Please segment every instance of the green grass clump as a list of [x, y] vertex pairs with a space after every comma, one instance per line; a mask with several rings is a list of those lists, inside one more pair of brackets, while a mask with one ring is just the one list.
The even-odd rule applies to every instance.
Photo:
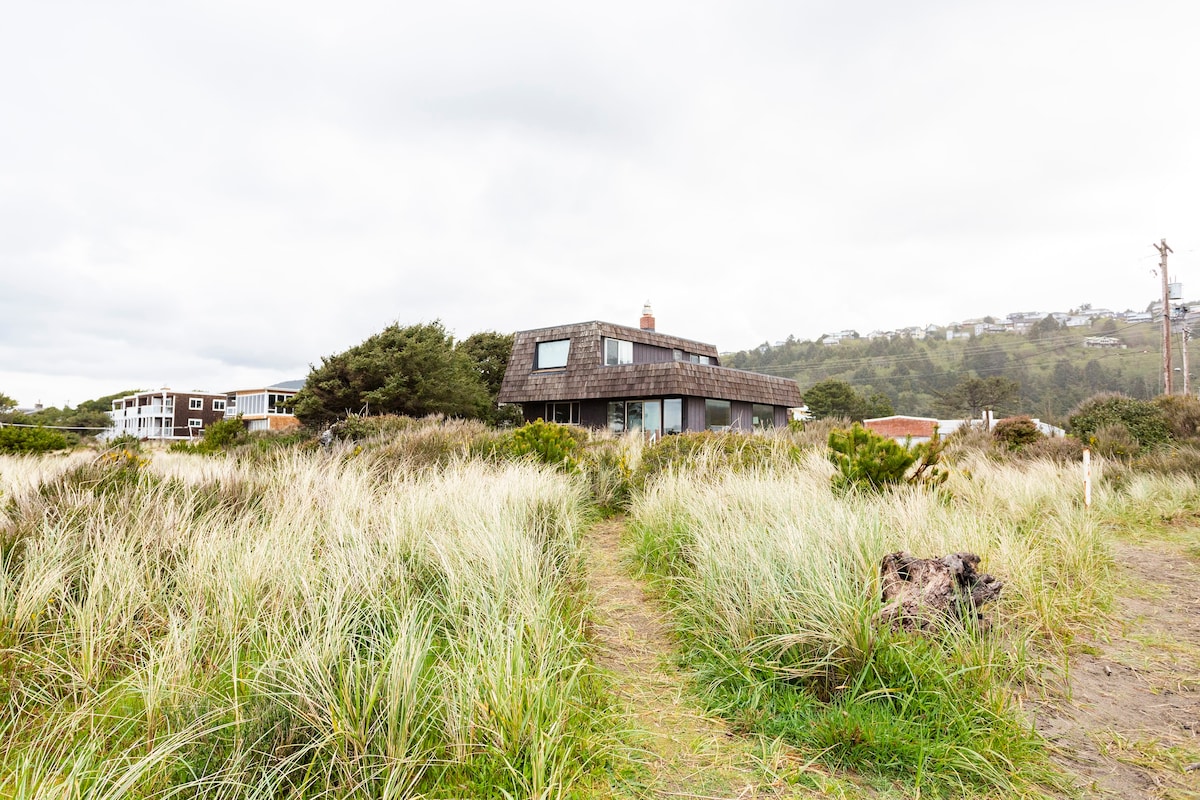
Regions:
[[[969, 473], [956, 473], [947, 496], [902, 487], [884, 495], [834, 493], [819, 457], [785, 469], [731, 474], [716, 482], [686, 473], [661, 478], [632, 506], [633, 545], [640, 567], [664, 589], [704, 701], [743, 731], [785, 740], [835, 768], [850, 768], [936, 794], [1034, 793], [1057, 782], [1045, 748], [1017, 707], [1013, 690], [1058, 668], [1073, 631], [1096, 621], [1106, 601], [1103, 577], [1111, 561], [1095, 525], [1071, 500], [1075, 477], [1048, 463], [998, 465], [982, 460]], [[981, 554], [984, 568], [1007, 582], [987, 632], [951, 623], [928, 637], [881, 627], [879, 565], [883, 556], [898, 549], [929, 556], [965, 550]]]

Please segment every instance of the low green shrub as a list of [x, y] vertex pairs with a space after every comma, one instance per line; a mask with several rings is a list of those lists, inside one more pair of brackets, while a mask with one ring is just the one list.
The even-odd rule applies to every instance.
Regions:
[[1128, 459], [1137, 455], [1142, 448], [1138, 440], [1125, 425], [1119, 422], [1113, 422], [1098, 427], [1089, 437], [1089, 444], [1097, 453], [1109, 458], [1120, 459]]
[[10, 425], [0, 426], [0, 453], [15, 454], [33, 454], [42, 453], [68, 448], [67, 438], [60, 432], [41, 427], [17, 427]]
[[936, 466], [943, 446], [940, 439], [907, 447], [888, 437], [880, 435], [855, 423], [849, 430], [833, 430], [829, 435], [830, 460], [838, 470], [832, 478], [834, 488], [843, 491], [852, 489], [878, 491], [902, 485], [936, 486], [944, 482], [948, 473]]
[[992, 429], [992, 435], [996, 442], [1011, 451], [1018, 451], [1027, 446], [1035, 443], [1044, 437], [1037, 427], [1036, 423], [1029, 416], [1019, 416], [999, 420]]
[[508, 453], [517, 458], [531, 457], [540, 462], [566, 469], [576, 469], [579, 464], [579, 452], [582, 440], [586, 437], [586, 433], [575, 427], [545, 421], [539, 418], [534, 422], [516, 429], [506, 434]]
[[[1138, 448], [1159, 446], [1171, 440], [1172, 435], [1163, 409], [1153, 403], [1139, 400], [1118, 394], [1109, 393], [1096, 395], [1084, 401], [1070, 413], [1069, 422], [1072, 433], [1087, 442], [1093, 437], [1104, 440], [1112, 440], [1113, 447], [1128, 450], [1125, 441], [1126, 436], [1131, 437]], [[1101, 428], [1111, 428], [1100, 438]], [[1115, 426], [1123, 427], [1124, 433], [1119, 432]]]

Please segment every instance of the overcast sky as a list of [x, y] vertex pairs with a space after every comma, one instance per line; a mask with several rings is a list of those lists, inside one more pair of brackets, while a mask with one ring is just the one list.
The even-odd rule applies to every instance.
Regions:
[[63, 405], [134, 387], [227, 390], [289, 379], [389, 325], [441, 320], [457, 337], [598, 319], [636, 326], [643, 302], [651, 301], [661, 331], [713, 343], [723, 351], [846, 328], [868, 331], [1015, 311], [1145, 307], [1159, 292], [1153, 243], [1165, 236], [1175, 251], [1170, 269], [1189, 297], [1200, 296], [1200, 4], [1185, 2], [750, 2], [526, 3], [514, 2], [85, 2], [9, 3], [0, 32], [0, 391], [25, 404]]

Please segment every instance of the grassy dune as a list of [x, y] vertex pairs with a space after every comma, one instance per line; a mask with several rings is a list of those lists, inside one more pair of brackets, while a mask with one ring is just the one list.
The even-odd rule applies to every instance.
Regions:
[[[665, 600], [678, 638], [675, 663], [695, 678], [696, 700], [741, 735], [789, 751], [835, 775], [843, 770], [906, 796], [1034, 796], [1066, 786], [1021, 706], [1021, 697], [1058, 690], [1077, 636], [1098, 629], [1112, 603], [1110, 533], [1194, 518], [1200, 511], [1196, 481], [1188, 476], [1152, 476], [1101, 463], [1093, 509], [1085, 511], [1077, 468], [961, 453], [941, 491], [900, 490], [882, 495], [834, 493], [823, 447], [802, 437], [673, 437], [651, 448], [634, 438], [592, 437], [559, 469], [506, 456], [501, 435], [476, 427], [398, 422], [359, 447], [252, 449], [226, 456], [124, 452], [0, 460], [0, 796], [14, 798], [287, 797], [628, 797], [636, 736], [595, 661], [589, 629], [594, 610], [582, 563], [581, 534], [600, 509], [624, 508], [633, 569]], [[879, 560], [896, 549], [928, 556], [969, 549], [1006, 584], [986, 630], [952, 624], [930, 636], [905, 633], [880, 624]]]
[[[1048, 463], [1000, 464], [980, 458], [955, 471], [946, 490], [839, 496], [831, 493], [828, 466], [820, 450], [807, 457], [713, 478], [711, 469], [698, 476], [685, 468], [664, 476], [636, 501], [631, 512], [637, 561], [646, 575], [659, 581], [670, 601], [689, 664], [698, 669], [706, 703], [742, 731], [791, 742], [835, 768], [849, 768], [941, 793], [1037, 793], [1058, 783], [1041, 742], [1020, 710], [1016, 692], [1025, 683], [1051, 679], [1062, 670], [1073, 632], [1096, 621], [1110, 599], [1105, 579], [1112, 564], [1095, 513], [1084, 513], [1077, 472]], [[983, 567], [1007, 582], [988, 632], [951, 624], [934, 637], [894, 631], [880, 624], [879, 560], [896, 549], [932, 556], [967, 550], [982, 555]], [[1101, 492], [1100, 504], [1117, 502]]]
[[211, 459], [168, 454], [0, 460], [0, 491], [7, 506], [0, 585], [2, 696], [0, 794], [11, 798], [149, 796], [168, 789], [212, 797], [397, 797], [419, 792], [451, 795], [558, 797], [592, 773], [610, 749], [606, 702], [585, 652], [584, 609], [577, 599], [578, 542], [585, 506], [579, 484], [540, 466], [461, 461], [437, 471], [372, 468], [368, 459], [287, 451], [270, 460]]

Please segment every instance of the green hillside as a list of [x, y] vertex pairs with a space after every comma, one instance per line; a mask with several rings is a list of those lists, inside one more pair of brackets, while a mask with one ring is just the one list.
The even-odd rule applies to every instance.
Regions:
[[[946, 398], [955, 386], [968, 377], [1004, 376], [1019, 384], [1018, 397], [1009, 406], [994, 409], [1001, 414], [1022, 413], [1060, 424], [1079, 401], [1101, 390], [1121, 392], [1144, 400], [1161, 393], [1161, 329], [1157, 323], [1126, 323], [1120, 320], [1102, 319], [1087, 327], [1063, 328], [1039, 324], [1045, 330], [1032, 334], [994, 333], [947, 341], [944, 334], [920, 340], [901, 338], [890, 340], [845, 339], [835, 345], [790, 340], [777, 347], [761, 347], [724, 356], [722, 364], [796, 379], [802, 391], [825, 379], [844, 380], [865, 396], [878, 391], [890, 399], [897, 413], [924, 416], [954, 416]], [[1114, 336], [1127, 346], [1123, 349], [1084, 348], [1084, 338], [1091, 336]], [[1181, 368], [1182, 360], [1176, 336], [1173, 366]], [[1197, 371], [1195, 345], [1189, 347], [1193, 377]], [[1176, 371], [1176, 392], [1182, 387], [1182, 373]]]

